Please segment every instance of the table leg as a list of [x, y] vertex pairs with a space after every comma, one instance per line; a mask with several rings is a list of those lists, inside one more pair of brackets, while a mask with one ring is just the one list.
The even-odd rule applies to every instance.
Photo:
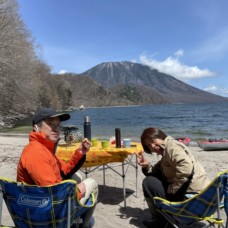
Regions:
[[137, 155], [135, 155], [136, 159], [136, 163], [135, 167], [136, 171], [136, 197], [138, 197], [138, 168]]
[[87, 167], [85, 169], [85, 175], [87, 179], [88, 174]]
[[125, 174], [124, 165], [125, 165], [123, 160], [122, 165], [122, 171], [123, 185], [123, 192], [124, 204], [124, 208], [126, 208], [126, 196], [125, 181]]
[[105, 191], [106, 189], [105, 176], [105, 165], [103, 165], [103, 184]]

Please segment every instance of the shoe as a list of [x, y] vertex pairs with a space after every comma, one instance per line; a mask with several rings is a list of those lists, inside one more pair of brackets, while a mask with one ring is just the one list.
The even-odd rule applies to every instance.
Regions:
[[161, 228], [160, 224], [155, 220], [149, 219], [151, 220], [143, 220], [143, 224], [145, 227], [152, 228]]
[[[160, 221], [151, 219], [149, 220], [143, 220], [143, 225], [148, 228], [161, 228], [166, 227], [164, 226], [168, 223], [164, 221]], [[172, 228], [172, 225], [170, 224], [168, 224], [167, 228]]]

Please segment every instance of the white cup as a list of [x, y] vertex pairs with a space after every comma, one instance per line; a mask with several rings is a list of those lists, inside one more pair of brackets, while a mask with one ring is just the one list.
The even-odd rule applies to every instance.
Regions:
[[131, 139], [129, 138], [124, 138], [123, 141], [123, 147], [125, 148], [129, 148], [131, 145]]

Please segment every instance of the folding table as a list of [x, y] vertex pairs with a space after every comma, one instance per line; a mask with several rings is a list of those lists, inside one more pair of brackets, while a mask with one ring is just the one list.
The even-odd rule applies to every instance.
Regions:
[[[105, 171], [107, 168], [113, 171], [117, 174], [122, 177], [123, 183], [123, 191], [124, 207], [126, 207], [126, 196], [125, 179], [129, 166], [134, 166], [136, 173], [136, 196], [137, 198], [138, 180], [138, 169], [137, 158], [134, 164], [133, 157], [136, 157], [135, 152], [143, 151], [140, 143], [134, 142], [131, 143], [131, 147], [127, 148], [116, 148], [115, 144], [110, 144], [107, 149], [103, 149], [101, 145], [101, 141], [98, 141], [97, 146], [92, 146], [86, 156], [86, 160], [82, 167], [85, 170], [82, 170], [86, 176], [90, 173], [94, 171], [98, 168], [102, 166], [103, 172], [103, 183], [105, 186]], [[67, 161], [74, 153], [76, 148], [80, 147], [80, 143], [74, 143], [68, 144], [64, 143], [59, 145], [56, 152], [57, 157]], [[114, 163], [116, 162], [121, 163], [122, 168], [122, 172], [118, 172], [115, 168], [116, 167], [109, 164], [110, 163]]]

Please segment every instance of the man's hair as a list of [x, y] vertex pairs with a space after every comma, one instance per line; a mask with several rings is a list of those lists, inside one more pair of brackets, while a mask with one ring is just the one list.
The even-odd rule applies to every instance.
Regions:
[[151, 153], [151, 152], [147, 145], [146, 146], [146, 141], [152, 141], [156, 139], [160, 139], [164, 140], [167, 136], [163, 131], [157, 128], [145, 128], [141, 136], [141, 143], [143, 148], [146, 153]]

